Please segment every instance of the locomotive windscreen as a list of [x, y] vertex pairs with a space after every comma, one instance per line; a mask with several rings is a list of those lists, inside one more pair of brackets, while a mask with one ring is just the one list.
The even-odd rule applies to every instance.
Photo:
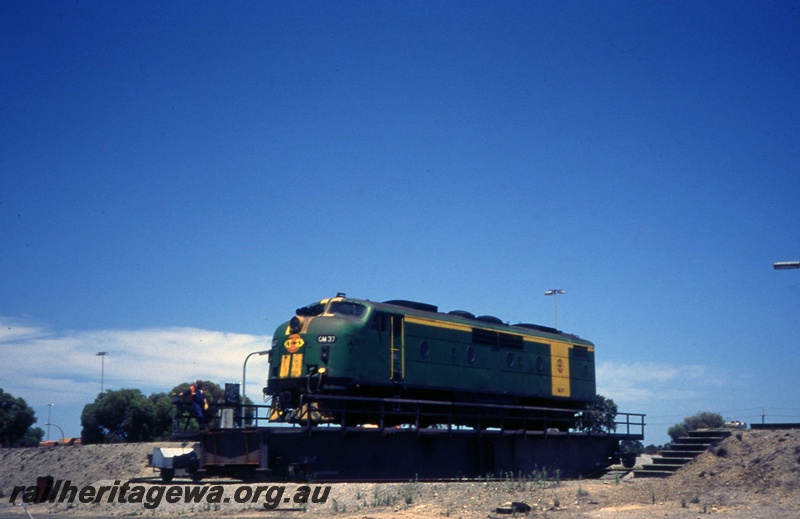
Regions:
[[360, 304], [348, 302], [334, 302], [330, 304], [329, 313], [340, 316], [348, 316], [361, 317], [366, 311], [366, 307]]

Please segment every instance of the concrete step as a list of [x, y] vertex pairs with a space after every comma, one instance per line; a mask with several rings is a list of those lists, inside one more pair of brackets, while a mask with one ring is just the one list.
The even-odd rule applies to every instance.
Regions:
[[683, 437], [678, 439], [671, 442], [671, 445], [681, 445], [685, 444], [692, 445], [711, 445], [723, 440], [725, 437]]
[[689, 436], [690, 437], [681, 438], [694, 443], [711, 443], [709, 444], [717, 443], [723, 440], [729, 436], [701, 436], [697, 437]]
[[645, 464], [642, 466], [642, 470], [647, 471], [665, 471], [674, 472], [686, 465], [682, 463], [680, 464]]
[[664, 478], [671, 475], [704, 452], [711, 446], [731, 435], [731, 430], [704, 430], [702, 431], [692, 431], [689, 436], [680, 438], [671, 443], [668, 449], [662, 451], [660, 456], [652, 457], [652, 463], [643, 465], [642, 469], [634, 471], [634, 477], [639, 478]]
[[729, 429], [709, 429], [703, 430], [692, 431], [688, 433], [688, 437], [697, 438], [705, 438], [712, 437], [724, 438], [730, 436], [733, 432]]
[[665, 478], [670, 476], [675, 473], [671, 471], [647, 470], [634, 470], [634, 478]]
[[696, 458], [693, 457], [652, 457], [652, 463], [656, 465], [665, 464], [671, 465], [675, 465], [679, 464], [684, 465], [690, 462]]
[[661, 452], [661, 457], [674, 458], [693, 458], [705, 451], [706, 449], [701, 450], [665, 450]]
[[674, 441], [670, 445], [674, 444], [679, 445], [703, 445], [707, 446], [712, 445], [719, 442], [725, 438], [720, 437], [716, 438], [710, 437], [695, 438], [691, 437], [684, 437]]
[[694, 443], [690, 444], [671, 444], [668, 450], [673, 451], [695, 452], [699, 453], [703, 452], [709, 448], [713, 444], [699, 444]]

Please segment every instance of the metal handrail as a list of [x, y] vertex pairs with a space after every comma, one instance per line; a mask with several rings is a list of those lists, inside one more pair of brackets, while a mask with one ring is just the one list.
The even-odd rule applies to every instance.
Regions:
[[[378, 429], [382, 431], [396, 425], [419, 431], [425, 428], [425, 423], [440, 426], [450, 431], [463, 426], [479, 432], [487, 427], [493, 430], [508, 431], [522, 430], [527, 432], [532, 422], [536, 422], [536, 430], [543, 431], [545, 435], [553, 432], [551, 428], [565, 425], [565, 420], [577, 425], [587, 414], [601, 416], [602, 411], [532, 406], [456, 402], [433, 400], [306, 394], [301, 396], [300, 406], [309, 405], [308, 409], [319, 411], [318, 403], [326, 404], [325, 410], [340, 414], [341, 423], [325, 425], [347, 428], [348, 418], [366, 414], [377, 414], [379, 418]], [[618, 412], [611, 431], [600, 420], [584, 422], [598, 425], [582, 430], [573, 425], [564, 433], [594, 435], [613, 434], [635, 437], [644, 436], [645, 414]], [[263, 428], [265, 424], [274, 424], [270, 420], [271, 405], [261, 404], [231, 404], [211, 404], [210, 411], [227, 408], [241, 409], [236, 416], [236, 428]], [[310, 429], [319, 425], [308, 412], [306, 418], [300, 422], [288, 423]], [[252, 417], [246, 418], [247, 410], [253, 410]], [[360, 404], [367, 407], [359, 409], [352, 404]], [[614, 432], [620, 428], [625, 432]]]
[[[548, 420], [552, 423], [568, 419], [587, 414], [602, 415], [601, 411], [560, 408], [479, 403], [472, 403], [395, 398], [383, 398], [348, 396], [315, 395], [302, 395], [301, 405], [313, 402], [350, 403], [373, 404], [378, 408], [360, 410], [346, 407], [328, 409], [342, 413], [342, 425], [345, 425], [347, 414], [379, 413], [380, 420], [379, 429], [385, 428], [386, 417], [414, 417], [413, 423], [404, 423], [418, 429], [421, 417], [443, 417], [439, 425], [447, 425], [448, 430], [452, 428], [459, 417], [469, 420], [477, 420], [476, 428], [480, 429], [484, 420], [499, 420], [502, 430], [506, 420], [521, 421], [523, 430], [531, 419], [541, 421], [544, 431], [548, 430]], [[625, 435], [643, 436], [645, 424], [644, 420], [645, 414], [620, 412], [616, 415], [618, 419], [613, 422], [614, 429], [622, 425], [625, 429]], [[310, 427], [314, 425], [309, 415], [305, 421], [305, 426]], [[602, 434], [595, 430], [593, 434]], [[404, 409], [402, 405], [411, 406]], [[390, 410], [386, 407], [391, 404]], [[606, 434], [614, 431], [605, 431]]]

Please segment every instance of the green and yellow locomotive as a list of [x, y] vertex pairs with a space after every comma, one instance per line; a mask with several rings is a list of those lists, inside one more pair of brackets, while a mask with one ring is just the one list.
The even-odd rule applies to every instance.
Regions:
[[[375, 408], [362, 403], [379, 399], [391, 402], [430, 402], [472, 404], [483, 406], [520, 406], [582, 410], [596, 395], [594, 345], [590, 342], [552, 328], [529, 324], [509, 325], [492, 316], [477, 316], [465, 311], [439, 312], [436, 306], [416, 302], [395, 300], [381, 303], [344, 297], [340, 295], [297, 309], [296, 315], [274, 332], [266, 394], [272, 397], [271, 421], [304, 421], [313, 415], [315, 421], [345, 422], [349, 425], [375, 423], [379, 420]], [[348, 402], [349, 416], [345, 421], [342, 402]], [[337, 403], [326, 404], [325, 397], [338, 398]]]

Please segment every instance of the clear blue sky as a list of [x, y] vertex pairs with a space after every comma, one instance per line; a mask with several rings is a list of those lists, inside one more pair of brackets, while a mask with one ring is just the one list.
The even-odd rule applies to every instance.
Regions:
[[[245, 354], [268, 346], [272, 332], [296, 307], [339, 292], [375, 300], [406, 298], [518, 321], [554, 324], [553, 301], [543, 291], [559, 287], [558, 326], [595, 342], [599, 390], [626, 411], [648, 413], [647, 443], [665, 443], [667, 426], [701, 410], [721, 411], [726, 418], [758, 422], [763, 408], [769, 421], [800, 421], [800, 271], [773, 271], [774, 261], [800, 260], [800, 8], [797, 2], [108, 2], [4, 2], [0, 3], [0, 352], [0, 387], [33, 405], [43, 425], [49, 411], [68, 436], [80, 435], [79, 411], [99, 392], [100, 362], [94, 353], [106, 350], [105, 387], [165, 391], [195, 376], [236, 383]], [[267, 373], [262, 357], [248, 363], [249, 395], [255, 399]]]

